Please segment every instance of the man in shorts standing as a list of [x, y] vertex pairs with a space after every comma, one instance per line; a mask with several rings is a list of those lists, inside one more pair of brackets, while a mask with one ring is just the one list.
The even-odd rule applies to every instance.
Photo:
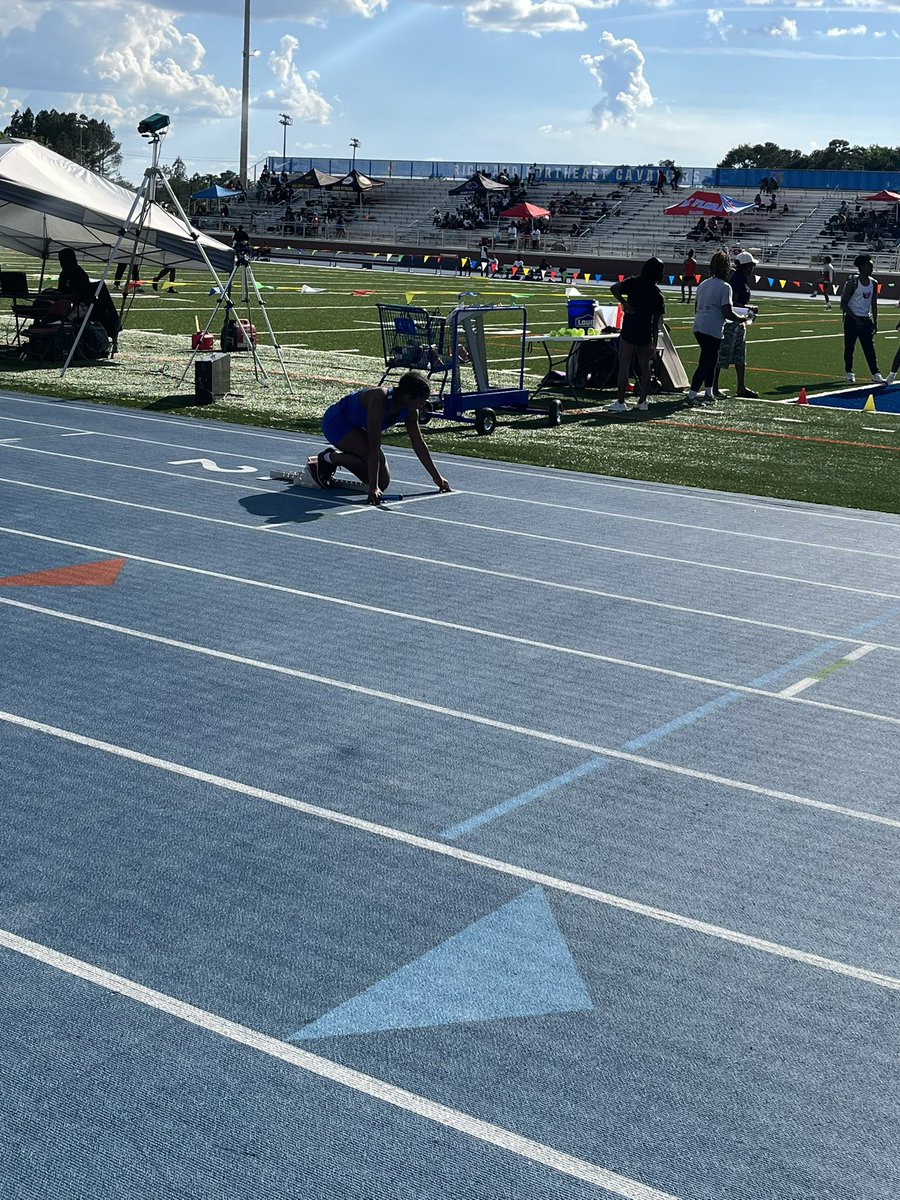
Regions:
[[[746, 386], [745, 376], [746, 366], [746, 327], [744, 323], [729, 321], [725, 323], [714, 379], [713, 391], [716, 398], [721, 398], [719, 390], [719, 377], [722, 370], [734, 365], [737, 384], [736, 397], [757, 399], [760, 394]], [[751, 295], [749, 283], [751, 273], [757, 261], [748, 251], [742, 251], [735, 256], [735, 268], [730, 280], [733, 307], [738, 310], [748, 310]]]

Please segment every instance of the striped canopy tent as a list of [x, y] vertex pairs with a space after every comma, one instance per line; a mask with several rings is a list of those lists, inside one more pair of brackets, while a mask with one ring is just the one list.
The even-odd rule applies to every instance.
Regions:
[[708, 191], [696, 191], [674, 205], [664, 209], [664, 215], [676, 217], [697, 217], [728, 216], [743, 212], [753, 207], [753, 203], [738, 201], [720, 192]]

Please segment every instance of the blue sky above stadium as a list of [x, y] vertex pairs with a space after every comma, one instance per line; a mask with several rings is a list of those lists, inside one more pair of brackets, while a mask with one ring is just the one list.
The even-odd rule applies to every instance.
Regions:
[[[252, 0], [251, 106], [249, 151], [251, 165], [282, 149], [281, 112], [292, 115], [287, 151], [298, 156], [348, 156], [351, 136], [361, 140], [360, 157], [527, 162], [644, 163], [672, 157], [682, 165], [712, 165], [735, 143], [771, 141], [808, 150], [837, 136], [861, 144], [898, 142], [891, 101], [900, 64], [900, 0], [743, 0], [705, 5], [677, 0]], [[0, 124], [17, 108], [74, 110], [109, 121], [124, 145], [123, 174], [135, 180], [148, 154], [134, 130], [142, 116], [161, 110], [173, 118], [163, 162], [181, 154], [191, 171], [215, 171], [238, 165], [243, 0], [184, 0], [172, 5], [139, 0], [6, 0], [0, 8]]]

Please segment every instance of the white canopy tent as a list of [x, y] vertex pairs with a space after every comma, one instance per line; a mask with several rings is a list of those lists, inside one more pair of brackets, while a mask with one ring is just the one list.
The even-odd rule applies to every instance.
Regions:
[[[14, 139], [0, 142], [0, 245], [46, 261], [64, 246], [73, 249], [80, 260], [107, 263], [135, 201], [135, 192], [109, 181], [33, 141]], [[208, 270], [208, 265], [229, 273], [235, 260], [230, 246], [188, 227], [180, 218], [153, 202], [140, 225], [130, 229], [120, 244], [116, 259], [127, 262], [133, 256], [158, 267]]]

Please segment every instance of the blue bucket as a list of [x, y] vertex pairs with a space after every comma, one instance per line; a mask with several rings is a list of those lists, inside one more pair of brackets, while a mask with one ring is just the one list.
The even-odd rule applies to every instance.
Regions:
[[569, 328], [576, 328], [587, 329], [593, 327], [594, 315], [594, 301], [590, 299], [576, 298], [568, 299], [568, 306], [567, 311]]

